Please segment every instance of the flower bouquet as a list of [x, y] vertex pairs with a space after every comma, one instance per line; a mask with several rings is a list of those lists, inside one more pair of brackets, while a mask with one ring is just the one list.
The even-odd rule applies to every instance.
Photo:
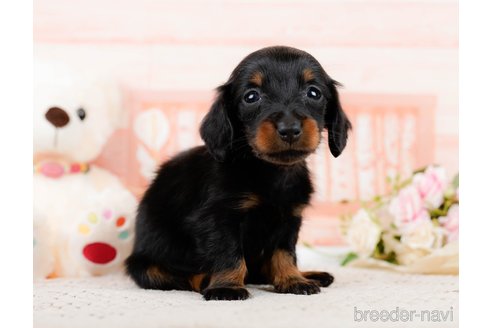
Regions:
[[342, 215], [342, 231], [352, 251], [343, 259], [342, 264], [363, 267], [373, 267], [389, 269], [404, 272], [444, 274], [458, 274], [459, 195], [458, 174], [451, 181], [447, 179], [444, 168], [437, 166], [429, 166], [421, 170], [416, 171], [410, 179], [403, 180], [398, 176], [393, 179], [389, 179], [391, 190], [388, 195], [374, 197], [371, 201], [363, 202], [359, 210], [353, 215]]

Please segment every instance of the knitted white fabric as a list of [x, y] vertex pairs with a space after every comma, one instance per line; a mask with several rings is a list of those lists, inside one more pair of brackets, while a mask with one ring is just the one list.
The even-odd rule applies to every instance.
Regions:
[[[53, 328], [62, 327], [79, 328], [114, 327], [120, 328], [133, 327], [225, 327], [229, 328], [240, 327], [367, 327], [458, 327], [458, 276], [405, 274], [376, 270], [340, 267], [332, 256], [330, 259], [303, 248], [300, 252], [300, 268], [305, 269], [327, 270], [334, 275], [335, 281], [332, 286], [322, 289], [321, 294], [307, 296], [272, 293], [270, 286], [248, 286], [252, 298], [245, 301], [204, 301], [198, 293], [182, 291], [160, 291], [139, 289], [126, 276], [118, 275], [78, 279], [58, 279], [41, 281], [34, 284], [34, 328]], [[362, 311], [373, 310], [394, 310], [404, 311], [442, 311], [443, 315], [449, 314], [445, 321], [437, 322], [428, 321], [429, 316], [425, 313], [422, 319], [414, 316], [412, 321], [382, 322], [362, 319]]]

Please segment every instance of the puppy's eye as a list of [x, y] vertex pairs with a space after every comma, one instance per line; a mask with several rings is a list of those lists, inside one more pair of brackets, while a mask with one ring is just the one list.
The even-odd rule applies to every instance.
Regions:
[[83, 121], [86, 117], [86, 113], [84, 109], [83, 108], [79, 108], [77, 111], [77, 114], [81, 121]]
[[307, 96], [310, 98], [317, 100], [321, 98], [321, 91], [317, 88], [312, 86], [308, 88], [307, 92]]
[[260, 100], [260, 94], [255, 90], [251, 90], [247, 92], [246, 93], [244, 96], [244, 101], [249, 104], [254, 103]]

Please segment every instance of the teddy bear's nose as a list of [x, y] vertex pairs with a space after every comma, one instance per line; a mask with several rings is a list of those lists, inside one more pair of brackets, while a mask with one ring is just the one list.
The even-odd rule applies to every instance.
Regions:
[[70, 119], [67, 113], [62, 109], [58, 107], [52, 107], [46, 112], [45, 117], [51, 124], [57, 128], [63, 127], [63, 126], [67, 125], [70, 120]]

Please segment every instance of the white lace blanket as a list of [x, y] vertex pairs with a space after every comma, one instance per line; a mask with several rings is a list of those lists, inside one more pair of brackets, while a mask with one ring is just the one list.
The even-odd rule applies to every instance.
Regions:
[[[115, 327], [120, 328], [133, 327], [137, 328], [172, 327], [282, 327], [405, 327], [458, 327], [458, 276], [404, 274], [378, 270], [339, 267], [334, 260], [311, 254], [303, 250], [300, 265], [304, 269], [321, 269], [331, 272], [335, 277], [334, 285], [323, 289], [321, 294], [308, 296], [275, 294], [267, 287], [253, 286], [249, 288], [252, 296], [249, 300], [237, 302], [218, 301], [212, 302], [203, 301], [201, 295], [192, 292], [176, 291], [163, 292], [138, 289], [129, 279], [122, 275], [77, 279], [58, 279], [34, 283], [34, 328], [54, 328], [61, 327], [78, 328]], [[415, 311], [411, 321], [404, 322], [404, 311]], [[376, 321], [371, 321], [369, 310], [375, 310], [380, 318]], [[381, 321], [385, 315], [383, 309], [393, 316], [385, 322]], [[398, 316], [398, 322], [390, 321]], [[366, 311], [366, 320], [362, 317]], [[433, 322], [438, 319], [442, 322]]]

